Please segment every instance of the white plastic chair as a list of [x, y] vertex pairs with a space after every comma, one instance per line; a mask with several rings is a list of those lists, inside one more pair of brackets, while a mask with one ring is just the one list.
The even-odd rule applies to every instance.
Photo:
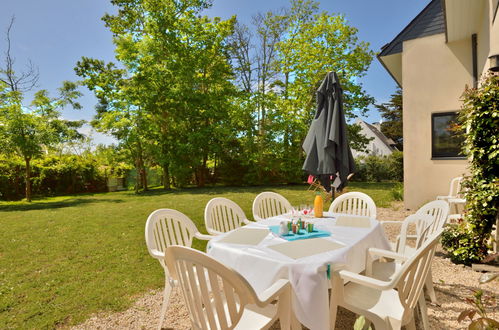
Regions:
[[214, 237], [200, 233], [193, 222], [187, 216], [180, 212], [172, 209], [158, 209], [150, 214], [147, 220], [145, 228], [145, 238], [147, 247], [150, 255], [159, 261], [165, 272], [165, 287], [158, 329], [161, 329], [169, 301], [172, 288], [176, 285], [169, 275], [169, 271], [164, 260], [166, 248], [172, 245], [181, 245], [190, 247], [194, 237], [204, 240], [208, 240]]
[[[268, 329], [279, 317], [282, 329], [290, 329], [291, 303], [291, 287], [288, 280], [280, 279], [258, 296], [249, 283], [238, 273], [203, 253], [190, 248], [178, 246], [171, 246], [166, 251], [166, 262], [173, 278], [178, 281], [182, 289], [185, 301], [188, 308], [191, 322], [194, 329]], [[271, 302], [278, 300], [277, 306]]]
[[414, 309], [418, 301], [422, 309], [422, 314], [426, 315], [426, 305], [422, 291], [425, 279], [427, 277], [441, 232], [442, 231], [433, 234], [411, 258], [393, 252], [371, 248], [368, 252], [372, 259], [373, 255], [404, 261], [403, 265], [397, 272], [390, 281], [383, 281], [370, 277], [343, 270], [334, 272], [332, 278], [332, 285], [334, 294], [331, 295], [330, 302], [331, 329], [335, 329], [337, 307], [341, 306], [357, 314], [364, 315], [368, 321], [374, 323], [376, 330], [391, 329], [401, 329], [402, 325], [409, 329], [415, 329]]
[[[414, 254], [417, 248], [426, 241], [426, 236], [431, 236], [436, 232], [441, 230], [446, 222], [449, 210], [449, 204], [442, 200], [436, 200], [423, 205], [415, 214], [408, 217], [403, 222], [395, 221], [381, 221], [382, 224], [393, 223], [402, 224], [401, 230], [393, 247], [396, 252], [404, 255], [410, 257]], [[385, 279], [394, 273], [394, 266], [389, 263], [376, 263], [374, 274], [375, 277]], [[432, 273], [430, 268], [425, 287], [432, 303], [437, 303], [437, 300], [433, 284]], [[413, 223], [416, 225], [416, 234], [408, 234], [409, 225]], [[406, 243], [411, 240], [415, 242], [415, 246], [411, 246]]]
[[376, 218], [376, 206], [374, 202], [371, 197], [364, 193], [360, 192], [349, 192], [341, 195], [334, 199], [329, 209], [329, 212], [336, 213], [350, 214], [352, 215], [367, 216]]
[[463, 177], [457, 177], [452, 179], [450, 184], [449, 193], [448, 195], [444, 195], [438, 196], [437, 195], [436, 200], [442, 200], [446, 201], [449, 199], [454, 198], [458, 198], [461, 190], [461, 183], [463, 179]]
[[210, 200], [206, 205], [204, 214], [205, 226], [208, 232], [213, 235], [218, 235], [232, 230], [250, 223], [241, 207], [229, 199], [218, 197]]
[[288, 200], [281, 195], [277, 193], [271, 192], [264, 192], [257, 195], [253, 203], [252, 211], [255, 221], [260, 221], [272, 217], [290, 212], [292, 209], [292, 207]]
[[420, 208], [415, 212], [418, 214], [427, 214], [433, 217], [433, 221], [430, 229], [429, 230], [429, 235], [442, 229], [447, 220], [447, 218], [449, 211], [449, 205], [444, 201], [439, 200], [435, 200], [427, 203]]

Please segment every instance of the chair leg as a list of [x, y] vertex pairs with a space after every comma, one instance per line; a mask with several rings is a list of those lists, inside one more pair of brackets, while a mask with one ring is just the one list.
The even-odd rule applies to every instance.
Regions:
[[398, 326], [397, 328], [397, 324], [393, 324], [392, 322], [388, 321], [383, 321], [380, 319], [373, 319], [372, 322], [374, 325], [375, 330], [400, 330], [402, 326]]
[[408, 330], [416, 330], [415, 317], [413, 316], [411, 320], [408, 324], [405, 325], [405, 328]]
[[278, 310], [280, 325], [280, 329], [287, 330], [291, 329], [291, 315], [292, 313], [291, 308], [292, 310], [291, 301], [291, 294], [289, 290], [284, 294], [283, 294], [279, 297], [278, 306]]
[[329, 315], [330, 319], [330, 329], [333, 330], [335, 329], [335, 325], [337, 316], [337, 312], [339, 301], [339, 295], [342, 294], [343, 288], [344, 285], [342, 280], [332, 274], [331, 287], [329, 307], [330, 309]]
[[165, 316], [166, 312], [170, 298], [172, 287], [169, 282], [168, 277], [165, 282], [165, 289], [164, 291], [162, 304], [159, 321], [158, 330], [162, 330], [162, 326]]
[[430, 268], [429, 272], [425, 281], [425, 287], [430, 298], [430, 301], [434, 304], [438, 304], [434, 288], [433, 283], [431, 268]]
[[294, 313], [291, 313], [291, 329], [294, 330], [300, 330], [302, 329], [302, 325], [301, 324], [296, 317]]
[[426, 302], [424, 298], [424, 293], [422, 292], [419, 298], [419, 300], [418, 302], [421, 315], [421, 320], [423, 324], [423, 329], [426, 330], [430, 330], [428, 315], [427, 311], [427, 307]]
[[[337, 314], [338, 305], [336, 303], [332, 302], [330, 304], [330, 329], [333, 330], [335, 329], [335, 326]], [[333, 293], [332, 294], [333, 296]]]

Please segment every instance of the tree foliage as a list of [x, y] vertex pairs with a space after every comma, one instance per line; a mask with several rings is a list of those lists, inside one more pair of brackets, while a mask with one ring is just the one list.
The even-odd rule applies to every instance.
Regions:
[[386, 136], [394, 141], [398, 150], [403, 150], [403, 104], [402, 91], [399, 87], [395, 93], [391, 95], [389, 102], [378, 105], [376, 107], [384, 120], [381, 125], [381, 132]]
[[46, 90], [36, 92], [30, 107], [23, 106], [23, 95], [21, 91], [11, 89], [0, 81], [0, 146], [3, 153], [13, 153], [22, 158], [25, 163], [26, 200], [31, 202], [31, 161], [39, 157], [45, 152], [59, 144], [81, 138], [83, 136], [76, 130], [82, 126], [83, 121], [72, 121], [61, 119], [59, 110], [70, 103], [77, 109], [80, 105], [73, 100], [79, 96], [75, 83], [65, 82], [59, 91], [60, 95], [52, 99]]

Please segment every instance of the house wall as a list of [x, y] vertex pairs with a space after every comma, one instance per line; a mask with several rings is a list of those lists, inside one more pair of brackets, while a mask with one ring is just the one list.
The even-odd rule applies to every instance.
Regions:
[[[496, 15], [494, 23], [493, 20], [496, 6], [498, 2], [497, 0], [490, 0], [489, 5], [484, 7], [488, 7], [490, 27], [490, 38], [489, 42], [490, 42], [489, 56], [499, 54], [499, 11]], [[487, 69], [491, 66], [489, 63]]]
[[477, 62], [478, 74], [482, 75], [488, 72], [489, 67], [490, 67], [488, 58], [489, 56], [491, 44], [490, 32], [490, 25], [491, 21], [489, 19], [490, 15], [489, 11], [489, 6], [488, 1], [484, 1], [483, 11], [481, 16], [483, 17], [480, 24], [478, 28], [477, 39]]
[[363, 121], [357, 122], [361, 127], [361, 134], [369, 138], [375, 138], [369, 142], [366, 148], [368, 150], [367, 154], [366, 152], [359, 151], [352, 149], [352, 153], [354, 157], [370, 155], [385, 156], [392, 154], [392, 150], [383, 143], [371, 129], [369, 129]]
[[466, 84], [471, 87], [473, 82], [471, 38], [450, 43], [445, 43], [445, 33], [435, 35], [403, 42], [402, 64], [402, 79], [404, 107], [403, 112], [404, 160], [404, 199], [405, 207], [409, 209], [417, 209], [423, 204], [434, 199], [438, 195], [447, 195], [451, 178], [462, 175], [466, 170], [467, 160], [431, 160], [431, 114], [438, 112], [458, 111], [461, 107], [460, 99]]

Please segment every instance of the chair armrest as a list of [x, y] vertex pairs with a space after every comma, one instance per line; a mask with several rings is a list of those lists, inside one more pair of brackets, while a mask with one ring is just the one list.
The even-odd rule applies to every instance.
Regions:
[[374, 257], [383, 257], [397, 260], [402, 261], [406, 261], [408, 258], [405, 256], [398, 253], [392, 251], [375, 248], [369, 248], [368, 251], [366, 259], [366, 267], [365, 274], [370, 277], [373, 273], [372, 269], [373, 263], [377, 258]]
[[378, 222], [381, 224], [402, 224], [403, 222], [404, 221], [390, 220], [382, 220]]
[[205, 234], [199, 233], [201, 232], [197, 232], [193, 235], [198, 239], [203, 240], [210, 240], [214, 238], [215, 236]]
[[156, 249], [151, 249], [153, 250], [149, 251], [150, 253], [154, 258], [163, 260], [165, 256], [164, 252], [162, 252]]
[[409, 258], [406, 256], [392, 251], [375, 248], [368, 248], [368, 253], [370, 257], [377, 256], [393, 259], [403, 261], [405, 261]]
[[258, 306], [263, 307], [264, 307], [270, 303], [274, 300], [286, 290], [290, 290], [291, 286], [290, 285], [289, 280], [284, 279], [280, 279], [277, 281], [264, 291], [262, 292], [263, 293], [257, 294], [258, 301], [256, 302]]
[[379, 280], [352, 272], [344, 270], [334, 273], [333, 276], [338, 276], [342, 279], [363, 285], [371, 288], [376, 289], [381, 291], [390, 289], [394, 288], [392, 282], [388, 282]]

